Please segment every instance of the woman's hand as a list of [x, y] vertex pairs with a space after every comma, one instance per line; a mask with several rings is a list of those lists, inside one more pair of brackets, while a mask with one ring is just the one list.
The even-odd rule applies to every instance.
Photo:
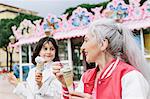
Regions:
[[60, 71], [61, 67], [62, 69], [62, 64], [59, 62], [54, 62], [52, 66], [54, 75], [55, 75], [58, 80], [62, 83], [63, 87], [66, 87], [65, 81], [63, 77], [63, 75]]
[[15, 86], [17, 86], [18, 82], [18, 81], [14, 74], [12, 73], [8, 73], [8, 81]]
[[89, 93], [84, 93], [74, 92], [70, 92], [70, 94], [69, 99], [92, 99], [92, 95], [88, 94]]
[[43, 83], [42, 82], [42, 77], [43, 79], [42, 74], [43, 73], [35, 72], [35, 81], [36, 81], [39, 88], [41, 88], [41, 87]]

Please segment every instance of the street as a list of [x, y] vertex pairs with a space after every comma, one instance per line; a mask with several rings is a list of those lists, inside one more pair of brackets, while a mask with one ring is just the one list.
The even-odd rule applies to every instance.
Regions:
[[5, 76], [0, 74], [0, 99], [20, 99], [17, 95], [13, 94], [13, 90], [14, 86], [10, 84], [6, 78], [7, 77], [3, 77]]

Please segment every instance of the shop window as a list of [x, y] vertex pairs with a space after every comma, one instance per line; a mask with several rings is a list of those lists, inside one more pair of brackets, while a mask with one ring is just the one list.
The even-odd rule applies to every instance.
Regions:
[[[147, 56], [150, 56], [150, 28], [148, 28], [144, 30], [144, 45], [146, 53]], [[149, 57], [149, 58], [150, 58], [150, 57]]]
[[22, 48], [22, 63], [29, 63], [29, 57], [28, 59], [29, 53], [28, 55], [29, 52], [28, 45], [23, 45]]
[[83, 42], [83, 37], [78, 37], [80, 38], [73, 38], [71, 39], [72, 51], [73, 66], [74, 72], [74, 80], [79, 80], [80, 79], [82, 74], [83, 74], [84, 70], [83, 66], [82, 62], [83, 64], [83, 58], [81, 54], [81, 50], [80, 49]]
[[136, 30], [133, 31], [133, 32], [135, 36], [135, 40], [136, 40], [139, 46], [143, 52], [145, 57], [148, 61], [149, 63], [150, 61], [150, 28], [146, 28], [148, 29]]
[[[30, 58], [29, 53], [29, 45], [22, 45], [22, 63], [29, 63], [29, 56]], [[34, 49], [36, 44], [32, 44], [31, 47], [31, 54], [34, 54], [32, 53]], [[32, 55], [31, 56], [32, 58]]]
[[68, 55], [67, 44], [67, 40], [66, 39], [64, 40], [58, 40], [59, 54], [60, 60], [68, 60]]
[[135, 41], [136, 40], [138, 46], [139, 44], [139, 48], [142, 49], [141, 43], [143, 43], [141, 41], [140, 30], [134, 30], [132, 31], [133, 33]]

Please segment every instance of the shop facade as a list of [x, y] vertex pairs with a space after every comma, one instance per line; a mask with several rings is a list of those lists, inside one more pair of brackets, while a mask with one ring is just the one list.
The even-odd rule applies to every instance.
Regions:
[[[42, 20], [37, 20], [34, 24], [30, 23], [29, 20], [23, 23], [24, 24], [23, 26], [29, 26], [31, 30], [27, 32], [23, 33], [22, 32], [22, 26], [20, 26], [20, 28], [12, 27], [14, 34], [16, 37], [18, 41], [14, 46], [18, 46], [19, 50], [20, 60], [20, 66], [24, 66], [21, 64], [27, 64], [31, 65], [32, 49], [33, 45], [41, 38], [45, 36], [45, 31], [49, 31], [51, 35], [48, 36], [52, 36], [58, 41], [59, 47], [59, 55], [62, 62], [66, 63], [70, 66], [74, 68], [74, 73], [76, 77], [77, 81], [80, 77], [80, 76], [84, 70], [83, 63], [83, 57], [81, 54], [80, 48], [82, 44], [83, 40], [83, 36], [87, 33], [87, 28], [91, 22], [97, 20], [101, 18], [111, 18], [117, 20], [118, 20], [119, 24], [122, 24], [126, 26], [134, 32], [135, 38], [139, 44], [139, 46], [142, 50], [143, 53], [148, 61], [150, 61], [150, 33], [145, 32], [145, 29], [149, 29], [150, 25], [150, 1], [148, 0], [141, 5], [140, 4], [140, 0], [130, 0], [129, 4], [125, 4], [123, 0], [112, 0], [102, 12], [102, 7], [97, 7], [90, 10], [93, 12], [89, 12], [84, 8], [78, 7], [77, 9], [73, 11], [72, 15], [68, 18], [66, 17], [69, 15], [65, 14], [60, 16], [56, 16], [52, 14], [49, 14], [44, 20], [42, 24], [40, 24]], [[22, 60], [22, 46], [23, 46], [27, 45], [28, 47], [28, 56], [27, 60], [28, 59], [27, 63], [23, 63]], [[145, 48], [147, 49], [147, 53], [145, 53]], [[21, 69], [20, 67], [20, 71], [22, 71]]]

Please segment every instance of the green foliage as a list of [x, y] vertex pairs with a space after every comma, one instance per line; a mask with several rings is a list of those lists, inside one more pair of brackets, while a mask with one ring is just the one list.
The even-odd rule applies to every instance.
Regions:
[[[141, 0], [140, 2], [140, 6], [141, 5], [146, 1], [148, 0]], [[129, 0], [125, 0], [123, 1], [127, 4], [129, 4]], [[135, 0], [135, 2], [136, 2], [136, 1]]]
[[15, 25], [18, 27], [19, 27], [19, 24], [25, 19], [31, 20], [33, 22], [35, 20], [42, 19], [42, 17], [30, 15], [24, 14], [19, 14], [16, 18], [12, 19], [1, 19], [0, 22], [0, 48], [6, 48], [8, 46], [9, 42], [9, 38], [12, 34], [13, 36], [13, 33], [11, 27]]
[[123, 1], [127, 4], [129, 4], [129, 0], [125, 0]]
[[12, 32], [11, 29], [7, 29], [12, 27], [10, 27], [12, 23], [11, 24], [12, 20], [13, 19], [3, 19], [1, 20], [0, 21], [0, 48], [6, 47], [8, 45], [9, 41], [8, 37], [9, 39], [9, 37], [12, 33], [10, 32]]
[[16, 26], [19, 27], [20, 24], [24, 19], [31, 20], [31, 22], [36, 21], [34, 20], [44, 19], [42, 17], [30, 15], [24, 14], [19, 14], [14, 20]]
[[67, 9], [66, 10], [64, 13], [64, 14], [68, 13], [69, 15], [69, 17], [72, 13], [77, 7], [72, 8], [74, 7], [72, 7]]

